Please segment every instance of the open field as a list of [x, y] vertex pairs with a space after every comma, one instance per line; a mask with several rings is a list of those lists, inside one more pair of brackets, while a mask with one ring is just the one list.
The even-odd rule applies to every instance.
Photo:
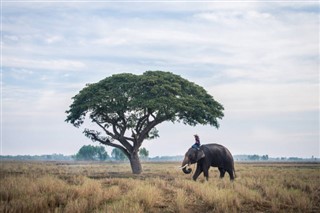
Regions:
[[140, 175], [133, 175], [128, 163], [124, 164], [108, 163], [74, 163], [52, 162], [9, 162], [1, 161], [0, 172], [0, 212], [113, 212], [117, 213], [126, 212], [138, 213], [143, 212], [320, 212], [320, 164], [272, 164], [266, 163], [262, 164], [256, 163], [247, 164], [239, 163], [235, 165], [237, 176], [235, 182], [230, 182], [228, 175], [220, 180], [217, 168], [210, 168], [209, 181], [205, 181], [201, 174], [197, 182], [191, 181], [191, 175], [185, 175], [178, 167], [181, 163], [143, 163], [144, 172]]

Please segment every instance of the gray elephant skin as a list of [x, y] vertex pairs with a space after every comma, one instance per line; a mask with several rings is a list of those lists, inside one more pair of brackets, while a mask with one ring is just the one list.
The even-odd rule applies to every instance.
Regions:
[[209, 177], [209, 170], [210, 166], [214, 167], [218, 167], [220, 174], [220, 178], [223, 178], [226, 171], [229, 175], [232, 182], [236, 176], [234, 166], [234, 161], [232, 156], [229, 150], [225, 147], [219, 144], [203, 144], [199, 149], [195, 148], [190, 148], [185, 155], [181, 168], [185, 174], [190, 174], [192, 170], [191, 168], [186, 168], [191, 164], [197, 163], [197, 167], [195, 172], [193, 176], [193, 179], [195, 182], [199, 175], [203, 172], [207, 181]]

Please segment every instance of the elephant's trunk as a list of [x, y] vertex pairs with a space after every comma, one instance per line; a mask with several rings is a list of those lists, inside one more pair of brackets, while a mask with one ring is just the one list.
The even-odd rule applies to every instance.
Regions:
[[188, 158], [186, 156], [182, 163], [182, 167], [181, 165], [182, 170], [185, 174], [189, 174], [193, 171], [192, 170], [191, 168], [186, 168], [188, 167], [190, 163]]
[[187, 169], [185, 166], [182, 170], [185, 174], [190, 174], [192, 171], [192, 169], [190, 168]]

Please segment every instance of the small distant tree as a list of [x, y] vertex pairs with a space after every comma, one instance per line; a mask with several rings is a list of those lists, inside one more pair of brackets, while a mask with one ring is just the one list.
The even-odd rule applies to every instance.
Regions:
[[108, 153], [107, 152], [103, 146], [96, 146], [96, 150], [98, 159], [102, 161], [104, 161], [108, 159], [109, 157]]
[[149, 155], [149, 151], [145, 148], [141, 148], [139, 151], [139, 154], [140, 158], [147, 159]]
[[113, 159], [114, 158], [116, 160], [124, 161], [126, 159], [126, 155], [119, 149], [118, 148], [114, 148], [112, 151], [111, 155]]
[[255, 155], [249, 155], [248, 158], [249, 160], [256, 161], [260, 160], [260, 159], [259, 155], [253, 154]]
[[103, 161], [109, 158], [109, 157], [104, 147], [102, 146], [96, 146], [88, 145], [83, 145], [75, 156], [75, 159], [78, 160], [98, 160]]

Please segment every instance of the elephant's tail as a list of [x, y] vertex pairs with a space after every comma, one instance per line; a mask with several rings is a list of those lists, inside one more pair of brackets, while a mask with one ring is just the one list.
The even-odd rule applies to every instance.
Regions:
[[236, 172], [233, 164], [233, 168], [234, 178], [237, 178]]

